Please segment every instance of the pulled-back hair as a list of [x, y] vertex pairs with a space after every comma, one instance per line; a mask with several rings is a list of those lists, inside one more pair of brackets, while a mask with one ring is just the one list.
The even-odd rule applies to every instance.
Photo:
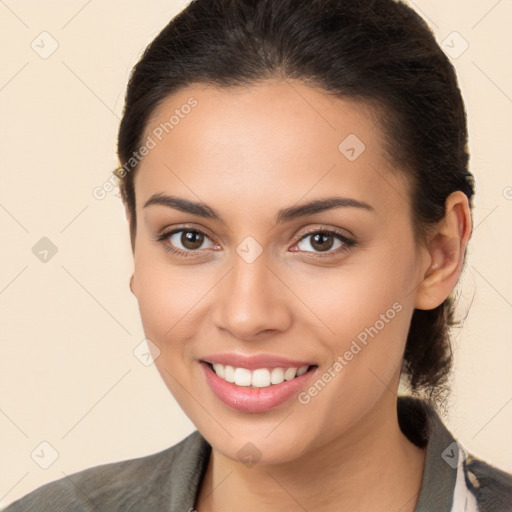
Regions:
[[[147, 48], [133, 70], [128, 84], [123, 115], [118, 136], [118, 154], [121, 167], [114, 172], [119, 179], [121, 195], [131, 215], [130, 230], [132, 248], [135, 248], [136, 218], [134, 184], [137, 163], [131, 156], [141, 147], [149, 119], [168, 96], [187, 86], [201, 83], [222, 87], [255, 85], [264, 80], [298, 80], [340, 98], [364, 101], [377, 106], [380, 113], [380, 126], [386, 139], [386, 149], [396, 171], [406, 178], [411, 190], [410, 202], [416, 244], [424, 242], [429, 229], [444, 217], [446, 199], [453, 192], [459, 190], [466, 194], [473, 209], [474, 182], [468, 166], [466, 115], [454, 68], [437, 43], [433, 34], [423, 19], [404, 3], [393, 0], [192, 0], [190, 4], [169, 22]], [[449, 328], [455, 324], [453, 293], [442, 304], [431, 310], [414, 310], [406, 345], [402, 369], [413, 393], [421, 393], [431, 400], [444, 394], [452, 363]]]

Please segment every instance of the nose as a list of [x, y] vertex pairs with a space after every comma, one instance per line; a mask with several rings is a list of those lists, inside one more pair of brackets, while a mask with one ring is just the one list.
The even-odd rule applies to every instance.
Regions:
[[265, 254], [260, 255], [255, 261], [249, 263], [235, 253], [232, 267], [216, 288], [216, 293], [213, 317], [214, 322], [219, 329], [228, 331], [235, 338], [247, 341], [255, 341], [274, 333], [285, 331], [291, 323], [292, 315], [289, 308], [290, 294], [286, 287], [278, 277], [277, 272], [269, 267]]

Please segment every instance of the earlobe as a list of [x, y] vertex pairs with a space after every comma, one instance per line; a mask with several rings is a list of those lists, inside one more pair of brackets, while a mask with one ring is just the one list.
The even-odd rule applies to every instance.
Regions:
[[448, 297], [457, 283], [464, 259], [465, 250], [471, 233], [471, 219], [467, 196], [460, 191], [456, 191], [450, 195], [446, 202], [445, 215], [439, 224], [427, 247], [430, 264], [424, 274], [421, 282], [416, 291], [415, 302], [415, 308], [427, 310], [436, 308]]
[[133, 288], [133, 284], [134, 274], [132, 274], [129, 281], [129, 285], [131, 292], [135, 295]]

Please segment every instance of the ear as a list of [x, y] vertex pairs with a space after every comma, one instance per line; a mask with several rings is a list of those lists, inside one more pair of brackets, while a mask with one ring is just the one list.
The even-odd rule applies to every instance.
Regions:
[[416, 289], [414, 306], [418, 309], [429, 310], [439, 306], [450, 294], [457, 283], [462, 267], [465, 252], [472, 230], [472, 222], [470, 209], [467, 196], [461, 191], [454, 191], [447, 199], [445, 203], [445, 216], [437, 225], [433, 233], [429, 236], [429, 240], [425, 255], [426, 268], [423, 272], [422, 280]]

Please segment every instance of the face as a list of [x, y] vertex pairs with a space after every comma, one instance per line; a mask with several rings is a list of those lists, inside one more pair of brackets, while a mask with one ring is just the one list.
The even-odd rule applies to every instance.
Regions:
[[414, 243], [408, 186], [388, 161], [376, 112], [369, 105], [333, 98], [303, 84], [278, 82], [230, 90], [201, 86], [189, 87], [168, 98], [149, 121], [145, 137], [150, 149], [140, 164], [135, 181], [137, 226], [132, 291], [137, 296], [144, 332], [154, 345], [155, 365], [178, 403], [213, 448], [234, 460], [242, 458], [244, 449], [255, 450], [263, 463], [292, 461], [351, 432], [385, 402], [391, 415], [409, 325], [415, 304], [415, 286], [424, 270]]

